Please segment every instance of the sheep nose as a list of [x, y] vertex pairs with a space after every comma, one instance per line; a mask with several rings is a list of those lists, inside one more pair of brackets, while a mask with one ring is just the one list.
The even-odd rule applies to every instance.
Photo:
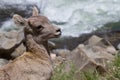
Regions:
[[59, 28], [57, 29], [56, 30], [55, 36], [56, 34], [56, 36], [60, 36], [61, 34], [61, 29]]
[[57, 32], [61, 32], [61, 29], [59, 28], [55, 31]]

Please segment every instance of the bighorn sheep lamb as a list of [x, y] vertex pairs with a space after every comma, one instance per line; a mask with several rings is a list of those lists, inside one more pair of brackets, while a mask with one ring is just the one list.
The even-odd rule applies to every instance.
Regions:
[[26, 19], [23, 18], [19, 15], [15, 14], [13, 17], [15, 23], [20, 25], [24, 26], [25, 46], [26, 45], [27, 52], [26, 52], [17, 58], [10, 62], [6, 65], [1, 68], [0, 71], [0, 80], [50, 80], [50, 79], [52, 72], [53, 68], [52, 67], [52, 63], [49, 54], [48, 54], [49, 52], [46, 46], [47, 44], [47, 40], [51, 38], [55, 38], [60, 36], [61, 34], [61, 30], [55, 26], [52, 25], [48, 19], [44, 16], [39, 15], [36, 7], [34, 7], [33, 10], [33, 14], [30, 18]]

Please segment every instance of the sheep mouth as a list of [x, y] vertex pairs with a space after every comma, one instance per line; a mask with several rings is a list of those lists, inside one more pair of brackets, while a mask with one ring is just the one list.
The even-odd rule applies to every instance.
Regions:
[[57, 37], [61, 36], [61, 32], [57, 32], [53, 35], [56, 37]]

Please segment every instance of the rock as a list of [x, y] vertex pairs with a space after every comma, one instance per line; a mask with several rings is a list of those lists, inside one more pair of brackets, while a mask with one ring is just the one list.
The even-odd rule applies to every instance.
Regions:
[[88, 41], [87, 47], [88, 46], [89, 47], [94, 46], [92, 47], [97, 46], [99, 46], [106, 49], [107, 52], [113, 55], [115, 55], [117, 53], [117, 49], [116, 51], [115, 47], [113, 47], [109, 41], [99, 37], [95, 35], [93, 35]]
[[[95, 70], [98, 66], [102, 68], [104, 72], [105, 70], [104, 66], [105, 68], [105, 66], [104, 62], [105, 64], [105, 61], [107, 61], [109, 57], [108, 58], [104, 57], [105, 56], [101, 54], [100, 51], [97, 51], [95, 54], [91, 49], [87, 50], [86, 50], [85, 46], [83, 49], [82, 47], [84, 46], [79, 45], [79, 47], [78, 47], [74, 50], [72, 52], [70, 57], [69, 58], [70, 62], [75, 65], [75, 67], [79, 69], [80, 70], [94, 69]], [[113, 56], [110, 56], [110, 60], [111, 58]]]
[[6, 49], [6, 50], [11, 48], [15, 46], [15, 45], [20, 43], [24, 38], [24, 36], [22, 32], [21, 34], [22, 31], [19, 32], [18, 30], [18, 32], [13, 30], [14, 31], [0, 33], [1, 34], [0, 37], [0, 44], [1, 48]]
[[8, 63], [9, 61], [5, 59], [0, 58], [0, 67], [1, 67]]
[[4, 38], [5, 41], [1, 44], [1, 48], [5, 49], [6, 50], [7, 50], [15, 46], [16, 42], [16, 39], [10, 39]]
[[88, 40], [94, 35], [98, 36], [98, 37], [102, 38], [102, 43], [103, 41], [104, 45], [112, 45], [115, 49], [119, 49], [117, 47], [120, 42], [120, 31], [109, 31], [111, 32], [106, 32], [102, 33], [98, 32], [94, 32], [90, 33], [82, 34], [78, 37], [72, 37], [70, 36], [66, 37], [62, 37], [58, 39], [53, 39], [52, 41], [57, 45], [55, 46], [59, 49], [67, 49], [72, 50], [76, 48], [79, 44], [83, 44], [87, 45], [88, 44]]
[[0, 57], [6, 58], [9, 59], [11, 54], [22, 42], [24, 38], [24, 36], [22, 32], [21, 31], [17, 31], [19, 32], [12, 30], [14, 31], [0, 33]]
[[25, 46], [22, 44], [16, 48], [14, 52], [13, 51], [11, 55], [14, 59], [15, 58], [23, 54], [26, 50]]
[[112, 46], [108, 46], [106, 49], [108, 53], [113, 54], [111, 55], [115, 55], [119, 52]]
[[118, 44], [117, 46], [117, 50], [118, 48], [120, 51], [120, 44]]
[[69, 55], [70, 54], [70, 50], [64, 49], [57, 49], [52, 52], [54, 53], [58, 56], [61, 56], [62, 58], [66, 58], [68, 54]]
[[77, 48], [74, 49], [68, 57], [66, 61], [67, 61], [66, 64], [67, 64], [66, 69], [68, 72], [70, 68], [70, 63], [74, 64], [76, 68], [78, 68], [80, 70], [85, 70], [89, 69], [98, 70], [99, 74], [100, 73], [106, 72], [107, 67], [107, 63], [110, 61], [114, 60], [114, 56], [112, 55], [115, 51], [116, 52], [115, 48], [112, 48], [114, 47], [104, 45], [101, 40], [102, 40], [102, 39], [96, 36], [92, 36], [88, 41], [89, 43], [85, 45], [84, 44], [80, 44]]
[[15, 14], [19, 14], [25, 17], [27, 16], [28, 17], [32, 12], [31, 11], [33, 4], [27, 3], [29, 4], [22, 4], [16, 1], [15, 2], [17, 3], [12, 2], [14, 3], [10, 3], [13, 1], [8, 2], [10, 1], [7, 1], [1, 0], [0, 5], [0, 20], [1, 18], [0, 22], [2, 22], [12, 17], [14, 13]]
[[90, 45], [94, 45], [101, 41], [103, 39], [95, 35], [93, 35], [88, 41], [89, 46]]

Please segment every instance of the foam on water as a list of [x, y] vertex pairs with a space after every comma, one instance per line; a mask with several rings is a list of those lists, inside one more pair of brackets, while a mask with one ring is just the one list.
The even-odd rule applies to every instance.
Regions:
[[[42, 14], [46, 16], [55, 24], [62, 28], [63, 36], [78, 36], [83, 33], [87, 33], [97, 29], [97, 28], [101, 27], [105, 24], [111, 22], [116, 22], [120, 20], [120, 0], [11, 0], [10, 3], [12, 4], [16, 3], [20, 4], [24, 3], [25, 4], [31, 3], [29, 4], [34, 4], [38, 5], [38, 6], [41, 10]], [[4, 2], [8, 2], [8, 0], [3, 0]]]
[[0, 32], [5, 31], [7, 32], [13, 30], [19, 30], [20, 28], [21, 27], [17, 27], [13, 21], [13, 20], [10, 19], [10, 20], [5, 21], [1, 27]]
[[120, 1], [118, 0], [73, 0], [75, 1], [71, 0], [59, 0], [55, 1], [53, 0], [49, 0], [49, 2], [48, 6], [45, 10], [44, 14], [49, 17], [52, 21], [64, 22], [67, 23], [63, 25], [59, 25], [63, 30], [63, 35], [68, 36], [78, 36], [82, 33], [85, 33], [90, 32], [97, 29], [98, 27], [102, 27], [105, 24], [109, 22], [116, 22], [120, 20], [120, 15], [119, 17], [120, 11]]

